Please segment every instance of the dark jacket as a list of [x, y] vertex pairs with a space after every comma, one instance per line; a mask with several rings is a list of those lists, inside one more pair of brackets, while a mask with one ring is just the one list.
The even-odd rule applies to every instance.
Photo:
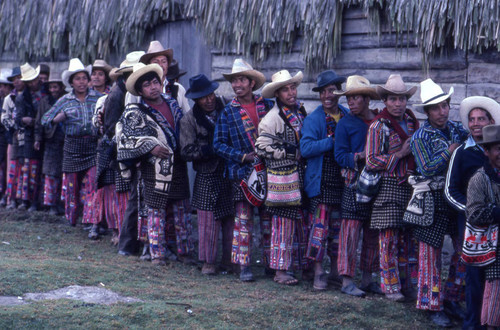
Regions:
[[104, 110], [103, 126], [105, 134], [110, 138], [115, 135], [115, 127], [123, 112], [125, 107], [125, 102], [126, 88], [125, 83], [122, 76], [120, 76], [108, 95], [104, 104]]
[[34, 150], [33, 146], [35, 141], [35, 126], [28, 126], [23, 123], [22, 119], [25, 117], [29, 117], [35, 119], [38, 111], [39, 103], [34, 101], [30, 90], [27, 86], [23, 92], [17, 97], [15, 102], [16, 106], [15, 124], [19, 127], [18, 137], [21, 145], [24, 141], [24, 158], [35, 159], [42, 159], [42, 152]]

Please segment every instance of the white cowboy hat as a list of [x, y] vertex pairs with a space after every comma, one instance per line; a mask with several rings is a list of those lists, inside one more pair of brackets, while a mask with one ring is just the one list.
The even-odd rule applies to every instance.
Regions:
[[162, 55], [166, 56], [169, 64], [169, 66], [173, 59], [173, 51], [171, 48], [165, 49], [159, 41], [155, 40], [150, 42], [149, 48], [145, 54], [141, 56], [140, 61], [141, 62], [145, 64], [149, 64], [149, 61], [154, 57]]
[[144, 51], [134, 51], [127, 54], [125, 60], [123, 60], [118, 68], [114, 68], [110, 71], [109, 75], [111, 79], [115, 80], [122, 74], [126, 72], [132, 72], [133, 70], [133, 65], [139, 63], [140, 59], [145, 53]]
[[232, 72], [224, 74], [223, 75], [226, 80], [231, 81], [235, 76], [239, 76], [241, 75], [246, 76], [251, 79], [255, 81], [255, 86], [253, 87], [253, 91], [257, 90], [264, 84], [266, 80], [265, 76], [260, 71], [254, 70], [252, 66], [241, 58], [237, 58], [234, 62], [232, 68]]
[[157, 73], [158, 77], [162, 78], [163, 70], [159, 65], [155, 63], [147, 65], [141, 62], [133, 65], [133, 72], [127, 80], [126, 83], [126, 88], [132, 95], [139, 96], [139, 94], [135, 88], [135, 84], [138, 79], [145, 74], [149, 72], [153, 72]]
[[89, 79], [92, 71], [92, 67], [93, 66], [89, 65], [85, 67], [81, 61], [77, 58], [72, 58], [69, 63], [68, 69], [63, 71], [62, 76], [62, 81], [66, 87], [71, 88], [69, 81], [72, 75], [73, 75], [79, 72], [87, 72]]
[[441, 102], [450, 98], [454, 91], [454, 87], [451, 87], [448, 93], [445, 93], [440, 86], [436, 84], [433, 80], [429, 78], [421, 82], [420, 85], [421, 104], [415, 104], [415, 106], [425, 106], [437, 104]]
[[494, 120], [496, 125], [500, 125], [500, 104], [494, 100], [490, 98], [482, 96], [472, 96], [466, 98], [461, 102], [460, 107], [460, 118], [462, 123], [465, 128], [468, 128], [468, 117], [471, 110], [478, 108], [482, 109], [488, 112]]
[[376, 92], [375, 88], [370, 87], [370, 83], [368, 79], [364, 77], [357, 75], [353, 75], [348, 77], [346, 83], [344, 91], [334, 91], [334, 94], [342, 96], [359, 95], [364, 95], [369, 96], [373, 100], [378, 100], [379, 96]]
[[6, 68], [2, 68], [0, 71], [0, 84], [7, 84], [12, 85], [13, 83], [7, 79], [10, 77], [12, 73], [12, 69]]
[[35, 79], [39, 76], [40, 72], [40, 67], [39, 65], [36, 69], [27, 63], [26, 63], [20, 67], [21, 71], [21, 81], [27, 82]]
[[292, 77], [288, 70], [282, 70], [272, 75], [272, 82], [268, 84], [263, 88], [262, 93], [263, 98], [270, 98], [274, 97], [275, 92], [280, 88], [289, 84], [294, 83], [298, 86], [302, 82], [303, 78], [303, 74], [300, 70], [295, 76]]
[[376, 91], [378, 95], [382, 98], [389, 94], [400, 95], [406, 95], [408, 99], [416, 92], [417, 88], [416, 86], [407, 89], [407, 88], [402, 78], [399, 74], [391, 74], [388, 79], [386, 83], [382, 86], [383, 85], [376, 86]]

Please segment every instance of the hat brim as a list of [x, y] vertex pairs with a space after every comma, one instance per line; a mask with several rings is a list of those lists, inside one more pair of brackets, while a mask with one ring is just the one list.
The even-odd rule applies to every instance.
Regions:
[[340, 76], [335, 77], [337, 78], [332, 79], [329, 81], [320, 86], [319, 85], [315, 87], [312, 88], [312, 91], [316, 92], [320, 92], [323, 88], [329, 85], [333, 85], [340, 84], [344, 83], [346, 81], [346, 77]]
[[376, 91], [380, 98], [382, 98], [387, 95], [406, 95], [408, 99], [414, 95], [417, 90], [417, 86], [414, 86], [405, 91], [395, 91], [388, 89], [387, 89], [382, 86], [376, 86]]
[[237, 76], [245, 76], [255, 81], [255, 85], [252, 90], [254, 91], [259, 89], [265, 83], [266, 79], [264, 75], [260, 72], [256, 70], [245, 70], [247, 71], [243, 71], [234, 73], [223, 74], [223, 76], [227, 81], [231, 82], [232, 79]]
[[173, 59], [173, 49], [169, 48], [159, 52], [149, 53], [142, 55], [139, 61], [147, 65], [151, 63], [148, 62], [153, 58], [157, 56], [161, 56], [162, 55], [166, 56], [169, 64], [172, 63]]
[[167, 79], [170, 80], [179, 78], [183, 76], [187, 73], [187, 72], [188, 71], [180, 70], [178, 74], [174, 75], [167, 75]]
[[11, 85], [13, 84], [11, 80], [10, 82], [7, 78], [5, 79], [0, 79], [0, 84], [6, 84]]
[[84, 68], [84, 69], [75, 70], [75, 71], [64, 70], [61, 76], [61, 79], [63, 83], [66, 87], [70, 89], [72, 88], [69, 82], [70, 77], [75, 74], [81, 72], [85, 72], [87, 73], [89, 78], [90, 78], [92, 70], [91, 65], [89, 65]]
[[482, 141], [476, 142], [476, 144], [484, 146], [486, 145], [495, 144], [500, 144], [500, 139], [496, 140], [490, 141]]
[[348, 91], [334, 91], [334, 94], [341, 96], [345, 96], [358, 95], [364, 95], [369, 96], [371, 100], [379, 100], [380, 98], [375, 89], [376, 88], [368, 87], [363, 87], [359, 88], [355, 88]]
[[150, 64], [152, 65], [147, 65], [141, 68], [134, 71], [129, 77], [126, 82], [126, 85], [127, 91], [136, 96], [140, 96], [138, 92], [137, 92], [135, 88], [135, 84], [140, 77], [149, 72], [155, 72], [160, 78], [161, 79], [163, 73], [163, 69], [157, 64]]
[[35, 70], [35, 71], [34, 75], [28, 76], [23, 78], [22, 75], [20, 80], [24, 82], [28, 82], [34, 80], [39, 76], [40, 72], [40, 66], [38, 66]]
[[109, 76], [109, 74], [113, 68], [111, 65], [108, 65], [104, 66], [92, 66], [92, 70], [98, 69], [96, 70], [102, 70], [108, 74]]
[[186, 92], [185, 96], [188, 98], [192, 99], [196, 99], [201, 98], [210, 94], [214, 92], [219, 86], [218, 82], [212, 81], [210, 86], [205, 89], [206, 90], [195, 92], [191, 92], [191, 89], [188, 89]]
[[[452, 86], [447, 94], [444, 94], [438, 97], [432, 99], [426, 102], [424, 102], [420, 104], [416, 104], [413, 106], [422, 107], [438, 104], [446, 100], [451, 97], [451, 96], [454, 92], [454, 87]], [[423, 112], [423, 111], [424, 110], [420, 111]]]
[[300, 70], [296, 75], [291, 78], [287, 80], [276, 82], [272, 82], [268, 84], [263, 88], [262, 92], [262, 96], [265, 98], [270, 98], [274, 97], [276, 91], [280, 89], [282, 87], [286, 86], [286, 85], [294, 83], [298, 85], [302, 82], [303, 78], [303, 74]]
[[460, 109], [459, 113], [461, 121], [464, 127], [468, 129], [468, 117], [471, 110], [478, 108], [484, 109], [486, 111], [490, 114], [496, 125], [500, 125], [500, 104], [494, 100], [490, 98], [482, 96], [473, 96], [464, 99], [460, 105]]

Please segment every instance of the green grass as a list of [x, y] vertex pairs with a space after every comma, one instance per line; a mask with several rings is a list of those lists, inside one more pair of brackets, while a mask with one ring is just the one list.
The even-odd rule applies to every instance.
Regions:
[[[136, 257], [125, 257], [119, 256], [107, 237], [97, 241], [89, 241], [81, 227], [69, 227], [62, 218], [48, 216], [43, 213], [19, 213], [0, 211], [0, 296], [20, 296], [29, 292], [45, 292], [71, 285], [100, 286], [102, 282], [106, 288], [122, 295], [142, 299], [143, 303], [106, 305], [86, 304], [80, 301], [68, 300], [42, 301], [20, 306], [0, 306], [0, 329], [37, 329], [56, 328], [73, 329], [206, 328], [327, 328], [350, 329], [428, 329], [432, 328], [424, 313], [415, 309], [414, 305], [391, 303], [379, 297], [370, 296], [365, 299], [354, 298], [341, 294], [337, 289], [330, 289], [324, 292], [314, 292], [311, 283], [303, 283], [294, 287], [281, 286], [264, 276], [262, 268], [255, 266], [256, 283], [240, 283], [235, 275], [202, 276], [198, 268], [174, 262], [165, 267], [153, 267], [149, 262], [142, 262]], [[169, 305], [165, 302], [191, 304], [193, 313], [189, 315], [183, 306]]]

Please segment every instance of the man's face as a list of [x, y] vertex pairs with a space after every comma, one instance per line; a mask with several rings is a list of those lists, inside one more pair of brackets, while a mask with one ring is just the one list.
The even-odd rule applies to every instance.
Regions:
[[389, 113], [393, 116], [397, 118], [402, 119], [404, 115], [406, 108], [407, 103], [407, 99], [406, 95], [401, 95], [389, 94], [384, 102], [385, 105]]
[[285, 106], [290, 107], [294, 107], [296, 103], [297, 97], [297, 87], [295, 83], [291, 83], [284, 86], [278, 89], [275, 93], [275, 97], [281, 101]]
[[32, 92], [36, 92], [40, 90], [41, 86], [41, 82], [39, 78], [40, 77], [38, 77], [33, 80], [26, 82], [26, 84]]
[[39, 76], [38, 76], [42, 84], [46, 83], [48, 81], [49, 77], [50, 76], [46, 73], [40, 73]]
[[104, 86], [106, 82], [106, 76], [105, 71], [99, 69], [95, 69], [92, 71], [91, 78], [91, 82], [93, 87], [99, 88]]
[[429, 106], [427, 110], [426, 110], [429, 122], [433, 127], [438, 128], [445, 128], [448, 120], [449, 112], [450, 108], [448, 103], [446, 100], [437, 104]]
[[500, 169], [500, 143], [496, 143], [485, 148], [485, 154], [488, 158], [491, 165], [493, 167], [497, 169]]
[[23, 81], [21, 81], [21, 75], [14, 77], [12, 83], [13, 81], [14, 88], [18, 91], [22, 91], [24, 89], [24, 85], [25, 86]]
[[75, 74], [74, 73], [71, 85], [73, 87], [75, 94], [82, 94], [86, 93], [88, 86], [89, 81], [88, 76], [86, 72], [79, 72]]
[[147, 81], [144, 81], [141, 86], [143, 91], [138, 92], [140, 96], [147, 101], [154, 101], [159, 100], [157, 99], [161, 97], [162, 86], [159, 80], [156, 77], [151, 80]]
[[493, 119], [489, 119], [485, 110], [481, 109], [474, 109], [469, 112], [468, 121], [468, 126], [472, 136], [476, 141], [482, 140], [483, 137], [482, 132], [483, 127], [488, 125], [495, 124]]
[[215, 110], [216, 104], [216, 98], [215, 93], [212, 93], [196, 100], [195, 102], [206, 112], [211, 112]]
[[48, 89], [51, 95], [54, 99], [58, 99], [62, 94], [63, 92], [63, 88], [60, 83], [56, 83], [52, 82], [54, 83], [49, 83]]
[[169, 63], [167, 57], [164, 55], [158, 55], [160, 56], [156, 56], [151, 59], [148, 64], [152, 64], [154, 63], [158, 64], [162, 68], [163, 72], [162, 80], [166, 77], [168, 69]]
[[347, 96], [347, 102], [351, 112], [356, 116], [357, 116], [363, 113], [369, 106], [369, 97], [362, 95], [357, 94], [359, 95], [351, 95]]
[[252, 90], [255, 85], [255, 81], [251, 80], [247, 77], [242, 75], [238, 76], [235, 76], [231, 81], [231, 85], [233, 89], [234, 92], [238, 98], [243, 98], [252, 94]]
[[337, 109], [338, 105], [339, 96], [332, 93], [337, 90], [338, 90], [336, 86], [333, 84], [331, 84], [326, 86], [319, 92], [321, 102], [323, 107], [325, 111], [330, 112], [334, 111]]

